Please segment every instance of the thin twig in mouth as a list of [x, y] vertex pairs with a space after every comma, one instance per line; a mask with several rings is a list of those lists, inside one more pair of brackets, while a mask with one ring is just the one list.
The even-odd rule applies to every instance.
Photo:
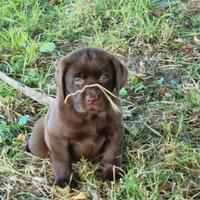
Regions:
[[77, 93], [81, 93], [87, 88], [93, 87], [97, 87], [101, 90], [108, 100], [112, 108], [115, 112], [121, 112], [118, 106], [113, 101], [109, 95], [110, 95], [115, 98], [120, 99], [120, 98], [115, 95], [111, 92], [102, 86], [96, 83], [96, 84], [85, 85], [81, 90], [77, 90], [76, 92], [68, 94], [65, 98], [64, 103], [66, 104], [68, 100], [68, 98], [77, 94]]

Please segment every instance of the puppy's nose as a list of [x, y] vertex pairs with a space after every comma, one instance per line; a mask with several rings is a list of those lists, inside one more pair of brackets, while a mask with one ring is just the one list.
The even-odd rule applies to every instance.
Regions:
[[97, 94], [93, 96], [87, 95], [86, 98], [86, 103], [92, 105], [90, 104], [94, 104], [98, 99], [99, 98]]

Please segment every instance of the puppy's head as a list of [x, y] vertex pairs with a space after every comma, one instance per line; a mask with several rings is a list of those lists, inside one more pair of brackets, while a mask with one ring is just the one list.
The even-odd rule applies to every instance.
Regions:
[[[59, 88], [60, 96], [64, 99], [69, 94], [81, 89], [85, 86], [97, 83], [101, 85], [110, 91], [115, 93], [115, 94], [119, 92], [120, 88], [124, 85], [127, 79], [127, 69], [112, 55], [103, 50], [95, 48], [82, 48], [60, 59], [57, 66], [56, 75], [56, 82]], [[84, 92], [75, 95], [71, 97], [72, 104], [75, 110], [82, 113], [89, 112], [100, 112], [106, 110], [109, 104], [105, 96], [102, 92], [98, 87], [89, 87], [84, 90]]]

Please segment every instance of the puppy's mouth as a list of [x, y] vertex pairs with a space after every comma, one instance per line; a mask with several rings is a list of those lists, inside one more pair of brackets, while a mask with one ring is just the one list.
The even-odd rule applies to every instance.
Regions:
[[95, 104], [87, 105], [85, 106], [85, 110], [88, 112], [93, 113], [97, 113], [101, 112], [105, 110], [98, 102], [93, 103]]
[[103, 99], [95, 101], [95, 102], [88, 104], [85, 100], [85, 99], [78, 95], [79, 96], [73, 97], [73, 99], [72, 104], [75, 111], [79, 113], [95, 113], [95, 114], [105, 111], [106, 107], [107, 107], [106, 103]]
[[103, 112], [103, 110], [91, 109], [89, 109], [88, 111], [87, 109], [87, 113], [92, 114], [98, 114], [102, 112]]

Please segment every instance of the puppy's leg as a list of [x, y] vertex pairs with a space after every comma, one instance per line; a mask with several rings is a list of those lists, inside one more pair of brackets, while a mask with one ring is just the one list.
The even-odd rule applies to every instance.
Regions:
[[[48, 145], [49, 143], [51, 162], [52, 160], [52, 166], [54, 170], [56, 186], [57, 185], [61, 187], [65, 187], [68, 184], [70, 184], [70, 181], [72, 169], [71, 162], [71, 158], [69, 144], [63, 137], [58, 137], [50, 135], [47, 140], [48, 140]], [[72, 184], [74, 184], [74, 182], [71, 183]]]
[[121, 164], [120, 154], [121, 152], [122, 141], [124, 133], [124, 132], [123, 128], [116, 130], [113, 134], [113, 135], [107, 143], [104, 151], [102, 163], [104, 168], [103, 173], [103, 180], [107, 180], [111, 181], [120, 177], [120, 170], [119, 168]]
[[48, 156], [48, 150], [47, 146], [45, 142], [44, 135], [44, 118], [40, 118], [36, 123], [33, 129], [33, 131], [29, 139], [28, 140], [27, 147], [27, 151], [31, 152], [34, 155], [43, 158], [47, 158]]

